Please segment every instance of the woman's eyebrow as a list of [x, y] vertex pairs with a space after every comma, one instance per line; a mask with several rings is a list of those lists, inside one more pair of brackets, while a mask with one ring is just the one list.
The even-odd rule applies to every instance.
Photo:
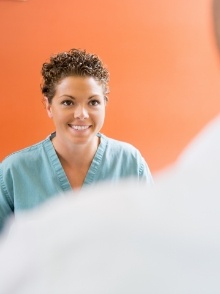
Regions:
[[67, 97], [73, 100], [75, 100], [75, 97], [72, 96], [67, 94], [64, 94], [62, 95], [58, 98], [62, 98]]
[[99, 94], [95, 94], [91, 96], [87, 99], [90, 100], [96, 97], [100, 97], [100, 95]]

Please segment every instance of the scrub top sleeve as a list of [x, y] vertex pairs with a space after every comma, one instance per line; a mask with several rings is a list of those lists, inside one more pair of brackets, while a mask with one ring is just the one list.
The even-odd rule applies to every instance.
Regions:
[[142, 156], [141, 158], [141, 162], [139, 170], [139, 175], [141, 182], [145, 182], [146, 184], [151, 186], [152, 185], [154, 184], [153, 178], [149, 168], [146, 162]]
[[0, 232], [1, 232], [4, 226], [6, 220], [13, 212], [13, 203], [11, 203], [11, 199], [10, 198], [6, 187], [4, 182], [3, 177], [2, 165], [0, 162]]

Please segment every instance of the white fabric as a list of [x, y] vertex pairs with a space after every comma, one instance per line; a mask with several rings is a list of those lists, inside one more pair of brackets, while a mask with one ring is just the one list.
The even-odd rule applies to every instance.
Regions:
[[147, 189], [131, 182], [123, 182], [115, 187], [110, 187], [107, 183], [95, 188], [90, 188], [76, 195], [69, 194], [64, 198], [56, 198], [39, 209], [20, 216], [7, 235], [7, 230], [2, 236], [0, 244], [0, 294], [61, 294], [75, 293], [80, 294], [183, 294], [215, 294], [220, 293], [220, 173], [220, 120], [216, 119], [192, 144], [181, 157], [177, 164], [156, 177], [155, 186]]
[[205, 127], [187, 147], [179, 158], [178, 162], [182, 167], [186, 169], [192, 166], [204, 168], [206, 164], [210, 164], [214, 167], [220, 165], [220, 159], [219, 161], [220, 155], [220, 115], [206, 125]]

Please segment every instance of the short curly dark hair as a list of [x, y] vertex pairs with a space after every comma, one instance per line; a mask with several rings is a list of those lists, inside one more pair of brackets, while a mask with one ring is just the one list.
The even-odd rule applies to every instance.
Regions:
[[88, 53], [84, 50], [77, 49], [73, 48], [66, 52], [62, 52], [55, 55], [51, 56], [49, 62], [45, 62], [42, 67], [41, 73], [43, 78], [43, 81], [41, 85], [41, 90], [43, 95], [47, 97], [49, 103], [51, 103], [56, 91], [56, 85], [64, 78], [70, 76], [81, 76], [85, 77], [89, 76], [94, 78], [102, 83], [105, 97], [109, 92], [108, 84], [109, 80], [109, 73], [107, 69], [103, 64], [99, 57], [94, 54]]

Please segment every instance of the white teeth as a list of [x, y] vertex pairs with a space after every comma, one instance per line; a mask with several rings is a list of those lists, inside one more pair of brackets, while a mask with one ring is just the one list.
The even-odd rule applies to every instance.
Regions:
[[76, 125], [72, 126], [73, 129], [78, 130], [85, 130], [89, 128], [89, 126], [77, 126]]

